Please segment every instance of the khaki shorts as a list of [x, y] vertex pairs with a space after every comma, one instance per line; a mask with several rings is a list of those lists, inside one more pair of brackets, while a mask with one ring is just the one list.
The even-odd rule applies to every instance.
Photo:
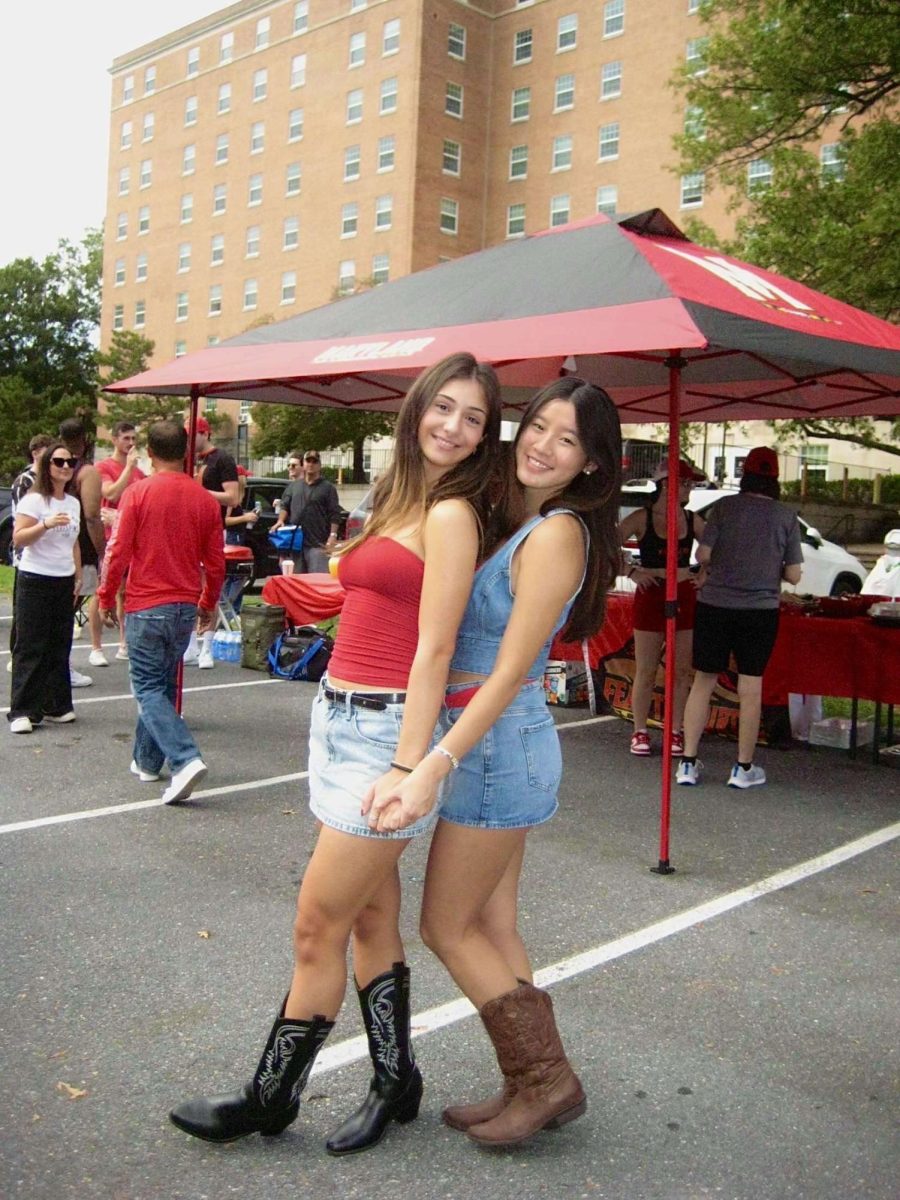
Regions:
[[92, 595], [96, 592], [99, 585], [99, 578], [97, 566], [91, 565], [87, 565], [82, 568], [82, 577], [79, 595], [83, 597], [87, 597]]

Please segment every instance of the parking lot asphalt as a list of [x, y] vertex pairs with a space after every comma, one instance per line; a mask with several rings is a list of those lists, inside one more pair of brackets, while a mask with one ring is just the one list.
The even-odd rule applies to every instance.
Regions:
[[[34, 1200], [90, 1196], [113, 1200], [408, 1196], [418, 1200], [597, 1197], [613, 1200], [894, 1200], [898, 1191], [897, 880], [900, 792], [896, 771], [831, 750], [760, 751], [768, 786], [740, 793], [724, 787], [734, 746], [713, 740], [702, 747], [708, 773], [698, 789], [673, 789], [670, 877], [650, 872], [658, 860], [659, 757], [637, 761], [628, 754], [628, 726], [614, 718], [592, 719], [586, 709], [558, 710], [565, 765], [560, 814], [530, 837], [522, 890], [522, 929], [540, 979], [549, 985], [564, 1039], [590, 1099], [585, 1118], [511, 1152], [482, 1151], [439, 1122], [443, 1105], [493, 1092], [498, 1077], [482, 1027], [415, 932], [426, 847], [414, 844], [401, 859], [404, 934], [412, 972], [416, 1049], [427, 1087], [420, 1117], [365, 1154], [339, 1161], [324, 1154], [324, 1138], [364, 1095], [368, 1078], [355, 1002], [349, 998], [304, 1096], [300, 1119], [279, 1139], [250, 1138], [223, 1148], [192, 1140], [168, 1125], [167, 1110], [188, 1095], [226, 1091], [250, 1077], [290, 975], [290, 931], [297, 888], [316, 835], [307, 807], [306, 742], [313, 685], [279, 683], [230, 663], [186, 675], [185, 711], [211, 770], [189, 804], [164, 808], [157, 784], [139, 784], [128, 772], [134, 713], [125, 663], [91, 671], [95, 686], [74, 692], [76, 723], [0, 740], [0, 993], [4, 1084], [0, 1101], [0, 1197]], [[85, 671], [88, 646], [77, 642], [73, 661]]]

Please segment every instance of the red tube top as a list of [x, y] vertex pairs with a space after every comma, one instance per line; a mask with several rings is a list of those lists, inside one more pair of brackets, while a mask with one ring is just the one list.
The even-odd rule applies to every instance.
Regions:
[[417, 648], [419, 608], [425, 565], [415, 553], [389, 537], [372, 537], [340, 559], [338, 577], [346, 595], [341, 614], [336, 642], [327, 670], [331, 677], [380, 688], [402, 690], [407, 687], [409, 674]]

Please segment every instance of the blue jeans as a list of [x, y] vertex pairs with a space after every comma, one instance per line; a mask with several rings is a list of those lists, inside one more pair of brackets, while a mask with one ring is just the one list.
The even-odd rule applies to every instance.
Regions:
[[131, 681], [138, 708], [133, 757], [139, 768], [148, 772], [158, 773], [167, 759], [173, 774], [201, 754], [184, 720], [177, 712], [175, 706], [177, 668], [187, 646], [196, 621], [197, 609], [195, 604], [175, 603], [127, 613], [125, 623]]

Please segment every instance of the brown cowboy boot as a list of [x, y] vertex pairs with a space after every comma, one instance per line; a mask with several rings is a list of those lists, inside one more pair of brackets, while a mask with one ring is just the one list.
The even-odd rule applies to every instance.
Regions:
[[550, 995], [529, 984], [523, 984], [513, 991], [488, 1002], [481, 1010], [481, 1016], [495, 1049], [502, 1073], [514, 1086], [515, 1094], [510, 1102], [496, 1117], [470, 1127], [466, 1133], [480, 1145], [501, 1147], [525, 1141], [542, 1129], [555, 1129], [584, 1114], [587, 1104], [581, 1084], [568, 1062], [556, 1027]]

